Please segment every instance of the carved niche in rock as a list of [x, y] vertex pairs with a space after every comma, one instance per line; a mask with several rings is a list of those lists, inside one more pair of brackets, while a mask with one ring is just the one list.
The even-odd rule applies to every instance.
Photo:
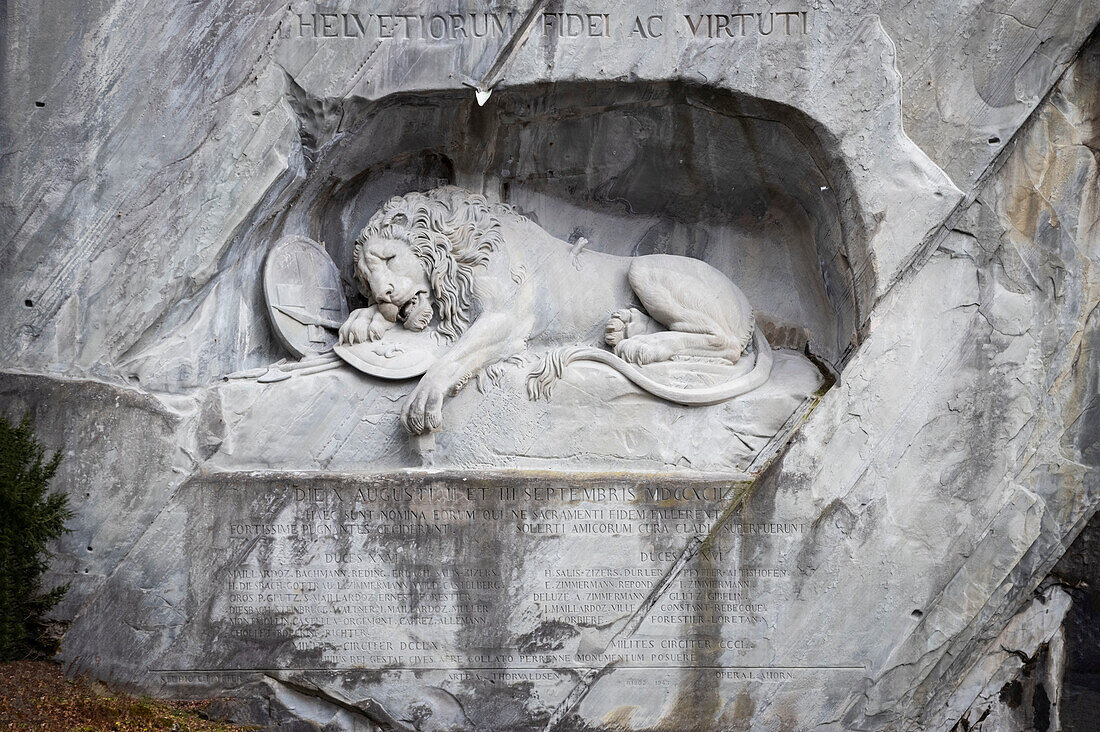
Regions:
[[[666, 254], [626, 257], [598, 253], [557, 239], [506, 204], [492, 204], [482, 196], [452, 185], [395, 197], [373, 216], [356, 240], [353, 272], [369, 306], [354, 311], [339, 330], [338, 354], [360, 370], [380, 377], [423, 375], [404, 403], [401, 420], [414, 436], [434, 431], [443, 425], [443, 403], [481, 373], [505, 361], [526, 363], [528, 354], [542, 355], [526, 377], [530, 399], [546, 398], [570, 362], [589, 361], [605, 364], [648, 394], [684, 406], [714, 405], [751, 391], [767, 381], [773, 364], [769, 343], [755, 323], [748, 299], [724, 274], [702, 260]], [[396, 325], [421, 336], [387, 342]], [[711, 374], [710, 385], [689, 385], [701, 369]]]

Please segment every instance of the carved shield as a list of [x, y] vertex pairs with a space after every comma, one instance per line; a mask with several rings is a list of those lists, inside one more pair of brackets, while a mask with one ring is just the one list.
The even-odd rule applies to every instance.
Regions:
[[432, 326], [422, 332], [411, 332], [398, 325], [384, 335], [380, 341], [360, 343], [353, 346], [336, 345], [334, 349], [338, 356], [358, 370], [371, 376], [395, 380], [406, 379], [420, 376], [450, 348], [450, 343], [436, 331], [437, 321], [433, 319]]
[[267, 255], [264, 266], [264, 291], [269, 317], [278, 340], [297, 357], [304, 357], [332, 350], [338, 338], [337, 328], [348, 318], [348, 309], [343, 293], [338, 270], [326, 251], [320, 244], [305, 236], [289, 235], [277, 241]]

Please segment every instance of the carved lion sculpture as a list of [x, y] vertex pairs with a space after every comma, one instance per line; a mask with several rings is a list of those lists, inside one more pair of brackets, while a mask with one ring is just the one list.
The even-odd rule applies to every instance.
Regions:
[[[663, 399], [686, 405], [713, 405], [750, 391], [768, 380], [772, 361], [769, 345], [755, 322], [745, 295], [723, 274], [701, 260], [671, 255], [624, 257], [584, 250], [555, 238], [507, 205], [489, 203], [484, 197], [451, 185], [423, 193], [415, 192], [389, 200], [357, 237], [354, 250], [356, 279], [370, 306], [353, 311], [338, 333], [343, 344], [377, 340], [397, 324], [414, 331], [424, 330], [438, 314], [438, 331], [455, 342], [448, 352], [429, 368], [404, 403], [401, 422], [412, 435], [440, 429], [444, 399], [462, 389], [472, 377], [495, 363], [523, 355], [532, 345], [551, 350], [527, 378], [529, 397], [549, 396], [550, 387], [569, 363], [579, 360], [597, 361], [610, 366], [643, 390]], [[689, 388], [661, 384], [639, 368], [655, 362], [690, 359], [720, 360], [734, 365], [750, 346], [757, 354], [751, 371], [716, 386]], [[589, 345], [603, 341], [614, 351]]]

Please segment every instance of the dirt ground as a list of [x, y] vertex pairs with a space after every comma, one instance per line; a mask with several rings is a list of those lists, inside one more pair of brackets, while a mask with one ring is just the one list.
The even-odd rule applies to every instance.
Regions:
[[208, 721], [200, 716], [210, 701], [173, 701], [153, 700], [111, 691], [100, 683], [83, 679], [67, 680], [57, 664], [41, 661], [18, 661], [0, 664], [0, 731], [15, 730], [44, 730], [48, 732], [97, 732], [104, 730], [131, 732], [158, 730], [173, 730], [177, 732], [240, 731], [249, 728]]

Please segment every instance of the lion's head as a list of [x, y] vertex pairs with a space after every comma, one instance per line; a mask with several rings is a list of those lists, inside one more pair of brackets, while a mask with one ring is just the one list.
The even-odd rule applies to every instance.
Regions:
[[474, 269], [488, 261], [489, 256], [502, 242], [501, 224], [496, 214], [501, 207], [492, 205], [482, 196], [454, 186], [445, 186], [425, 193], [415, 192], [392, 198], [373, 216], [357, 237], [354, 250], [355, 274], [361, 290], [378, 304], [380, 312], [392, 321], [399, 319], [411, 330], [423, 330], [432, 318], [432, 299], [438, 306], [441, 333], [456, 339], [469, 324], [474, 314]]

